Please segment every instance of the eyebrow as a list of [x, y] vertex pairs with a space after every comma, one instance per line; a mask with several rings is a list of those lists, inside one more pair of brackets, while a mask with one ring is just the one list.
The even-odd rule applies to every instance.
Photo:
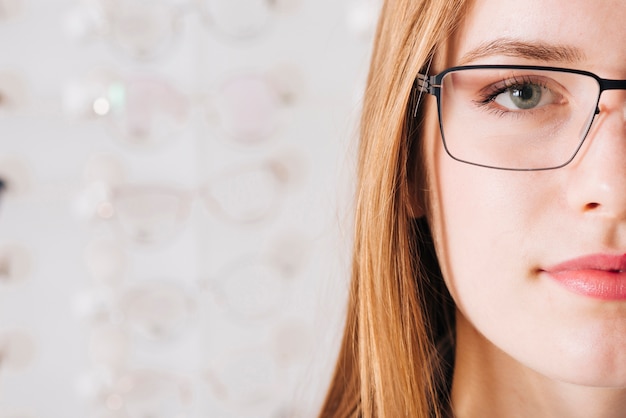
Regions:
[[576, 63], [584, 60], [585, 56], [582, 50], [572, 46], [553, 44], [537, 41], [530, 42], [517, 40], [508, 38], [501, 38], [482, 44], [463, 55], [460, 65], [464, 65], [473, 61], [486, 57], [500, 55], [545, 61], [569, 63]]

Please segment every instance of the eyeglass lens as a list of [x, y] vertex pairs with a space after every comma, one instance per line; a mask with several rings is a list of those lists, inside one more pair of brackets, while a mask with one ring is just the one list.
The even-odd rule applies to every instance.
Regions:
[[451, 71], [442, 78], [439, 107], [442, 133], [447, 152], [455, 159], [474, 164], [488, 167], [519, 170], [530, 170], [554, 168], [564, 165], [572, 159], [581, 145], [593, 119], [600, 91], [598, 81], [590, 75], [553, 70], [486, 68], [473, 68]]

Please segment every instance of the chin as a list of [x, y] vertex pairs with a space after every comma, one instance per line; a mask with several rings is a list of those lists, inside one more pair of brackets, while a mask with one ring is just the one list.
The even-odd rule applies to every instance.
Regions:
[[539, 366], [534, 370], [554, 380], [573, 385], [588, 387], [622, 389], [626, 388], [626, 345], [622, 342], [606, 340], [598, 343], [589, 341], [584, 344], [580, 344], [577, 349], [563, 350], [557, 350], [553, 352], [557, 358], [550, 359], [546, 356], [543, 367]]

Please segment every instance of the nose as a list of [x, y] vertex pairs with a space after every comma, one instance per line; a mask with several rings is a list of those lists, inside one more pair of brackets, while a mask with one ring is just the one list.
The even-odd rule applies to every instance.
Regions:
[[604, 92], [601, 103], [597, 106], [599, 111], [588, 134], [584, 144], [576, 158], [571, 164], [567, 195], [569, 203], [573, 208], [586, 214], [619, 220], [626, 222], [626, 92], [622, 91]]

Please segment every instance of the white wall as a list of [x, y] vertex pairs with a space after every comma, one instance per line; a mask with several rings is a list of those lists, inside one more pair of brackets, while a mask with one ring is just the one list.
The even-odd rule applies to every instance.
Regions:
[[[266, 29], [247, 39], [230, 39], [201, 13], [209, 3], [235, 8], [236, 23], [259, 15], [252, 12], [267, 3], [244, 0], [203, 1], [199, 0], [0, 0], [0, 174], [10, 185], [0, 204], [0, 418], [171, 417], [312, 417], [326, 387], [340, 336], [349, 260], [351, 175], [360, 92], [366, 72], [373, 3], [367, 0], [276, 0]], [[243, 74], [261, 75], [279, 89], [282, 96], [271, 96], [257, 78], [249, 79], [233, 108], [249, 110], [234, 116], [233, 129], [275, 127], [271, 134], [244, 143], [225, 130], [218, 87], [231, 77]], [[125, 209], [111, 193], [124, 187], [149, 185], [181, 188], [192, 203], [184, 222], [171, 224], [162, 213], [175, 200], [163, 196], [144, 205], [131, 201]], [[123, 230], [121, 216], [130, 216], [136, 233], [167, 231], [172, 224], [178, 232], [157, 245], [140, 244]], [[230, 221], [224, 216], [245, 213], [255, 205], [270, 205], [269, 216], [251, 225]], [[230, 206], [225, 215], [204, 206], [200, 191], [208, 181], [218, 199]], [[164, 32], [168, 43], [142, 58], [128, 50], [131, 40], [153, 46]], [[163, 31], [176, 12], [179, 17], [173, 35]], [[111, 7], [108, 19], [97, 7], [104, 3]]]

